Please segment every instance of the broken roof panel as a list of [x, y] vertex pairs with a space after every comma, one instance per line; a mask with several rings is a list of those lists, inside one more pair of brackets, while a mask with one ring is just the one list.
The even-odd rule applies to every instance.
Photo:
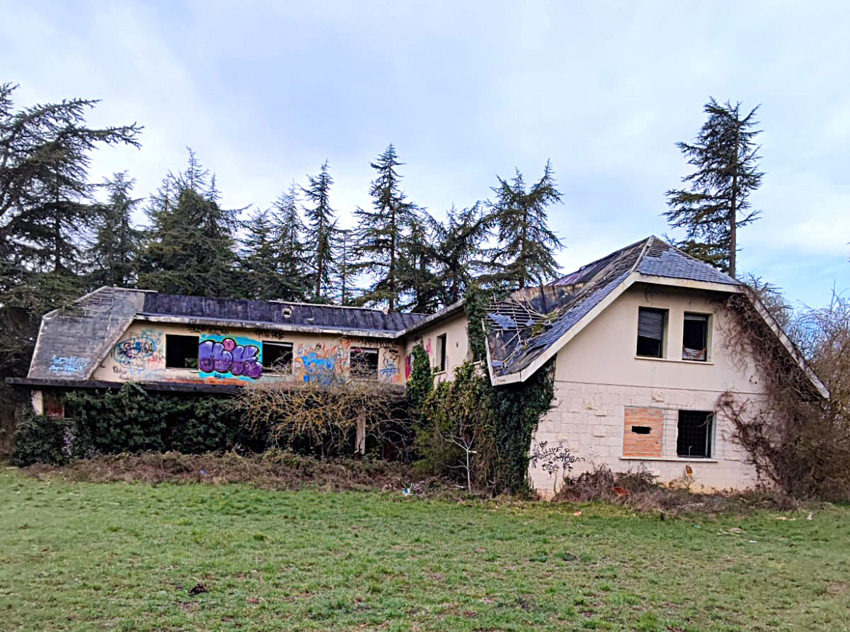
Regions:
[[[491, 305], [488, 311], [488, 345], [492, 373], [496, 377], [519, 373], [528, 367], [616, 289], [634, 272], [646, 275], [738, 286], [739, 282], [703, 262], [696, 260], [654, 236], [650, 237], [610, 254], [558, 279], [548, 286], [523, 290], [514, 293], [506, 299]], [[536, 292], [541, 298], [533, 307], [530, 301]], [[515, 323], [514, 327], [505, 326], [508, 316]], [[553, 292], [551, 288], [559, 288], [560, 292]]]

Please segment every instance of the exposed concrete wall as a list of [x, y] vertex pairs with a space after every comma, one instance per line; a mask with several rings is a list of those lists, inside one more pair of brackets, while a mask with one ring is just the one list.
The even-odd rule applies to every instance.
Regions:
[[[378, 380], [386, 383], [401, 384], [403, 374], [401, 344], [383, 339], [350, 338], [336, 335], [293, 333], [278, 330], [225, 328], [179, 324], [166, 324], [135, 320], [120, 338], [94, 372], [92, 379], [116, 382], [137, 381], [202, 382], [243, 384], [247, 381], [264, 380], [305, 381], [312, 375], [333, 375], [348, 379], [350, 370], [350, 353], [352, 346], [378, 350]], [[239, 367], [235, 364], [227, 370], [211, 370], [166, 368], [166, 335], [197, 335], [203, 353], [213, 354], [216, 344], [243, 361]], [[293, 362], [290, 373], [270, 372], [268, 366], [262, 366], [262, 344], [264, 342], [291, 343], [293, 348]]]
[[431, 366], [436, 370], [439, 362], [438, 336], [445, 335], [446, 345], [446, 370], [435, 372], [435, 382], [452, 379], [455, 369], [466, 360], [471, 358], [467, 333], [467, 320], [465, 314], [462, 312], [457, 315], [422, 330], [407, 339], [405, 346], [405, 382], [409, 379], [412, 368], [412, 349], [418, 344], [422, 344], [429, 356]]
[[[756, 402], [764, 401], [759, 377], [752, 359], [742, 358], [725, 346], [725, 333], [731, 322], [720, 301], [703, 292], [641, 285], [631, 289], [618, 299], [559, 352], [556, 361], [556, 390], [554, 408], [542, 419], [534, 441], [562, 442], [585, 461], [574, 466], [573, 475], [601, 464], [620, 472], [646, 467], [667, 483], [683, 477], [686, 465], [692, 468], [695, 487], [718, 489], [751, 487], [755, 482], [755, 472], [742, 448], [731, 440], [731, 422], [722, 416], [714, 415], [711, 458], [680, 458], [677, 454], [678, 410], [715, 411], [718, 397], [728, 389], [744, 394]], [[659, 409], [663, 418], [660, 458], [624, 457], [625, 417], [628, 406]], [[665, 356], [662, 360], [636, 357], [638, 309], [642, 306], [669, 309]], [[683, 361], [681, 348], [684, 312], [712, 314], [708, 362]], [[530, 476], [534, 487], [544, 492], [552, 490], [553, 482], [541, 469], [530, 469]]]

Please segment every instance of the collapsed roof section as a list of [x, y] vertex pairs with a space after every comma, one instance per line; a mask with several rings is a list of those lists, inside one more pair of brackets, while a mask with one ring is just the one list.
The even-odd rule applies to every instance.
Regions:
[[565, 336], [593, 311], [604, 306], [606, 299], [641, 277], [675, 279], [704, 284], [728, 286], [729, 291], [737, 291], [739, 282], [709, 265], [693, 258], [656, 237], [651, 236], [586, 265], [546, 286], [519, 290], [503, 300], [492, 304], [487, 313], [488, 349], [491, 375], [495, 382], [522, 381], [524, 372], [549, 358], [551, 350], [556, 352]]

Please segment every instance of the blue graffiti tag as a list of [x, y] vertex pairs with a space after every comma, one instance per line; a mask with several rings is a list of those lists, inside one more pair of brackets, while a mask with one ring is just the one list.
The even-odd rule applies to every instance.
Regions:
[[88, 359], [75, 356], [64, 357], [52, 355], [49, 371], [56, 373], [71, 374], [84, 372], [89, 363]]

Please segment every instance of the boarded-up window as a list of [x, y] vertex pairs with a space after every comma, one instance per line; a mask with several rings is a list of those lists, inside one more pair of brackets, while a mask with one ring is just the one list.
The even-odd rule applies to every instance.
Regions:
[[662, 454], [663, 410], [658, 408], [626, 407], [625, 412], [624, 445], [622, 454], [626, 457], [655, 457], [660, 458]]

